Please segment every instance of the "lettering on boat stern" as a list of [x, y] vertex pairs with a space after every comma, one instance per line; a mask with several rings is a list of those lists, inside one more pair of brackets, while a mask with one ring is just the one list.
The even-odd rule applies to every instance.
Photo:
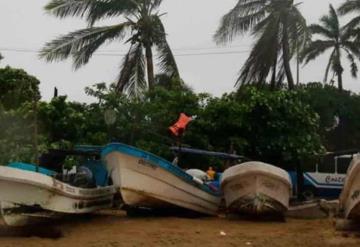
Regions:
[[80, 189], [79, 192], [80, 195], [89, 196], [100, 196], [111, 193], [111, 189], [107, 188], [103, 188], [105, 189], [95, 189], [97, 190], [89, 189]]
[[53, 179], [53, 185], [55, 188], [60, 190], [63, 191], [71, 193], [75, 193], [76, 192], [74, 188], [66, 185], [66, 184], [60, 182], [55, 179]]
[[139, 166], [140, 165], [154, 169], [157, 169], [157, 165], [154, 164], [147, 160], [143, 159], [139, 159], [138, 162]]
[[354, 191], [354, 192], [351, 197], [352, 200], [356, 200], [360, 195], [360, 191], [358, 190]]
[[326, 176], [325, 181], [328, 184], [335, 183], [340, 184], [344, 184], [345, 180], [345, 176], [332, 176], [328, 175], [330, 176]]

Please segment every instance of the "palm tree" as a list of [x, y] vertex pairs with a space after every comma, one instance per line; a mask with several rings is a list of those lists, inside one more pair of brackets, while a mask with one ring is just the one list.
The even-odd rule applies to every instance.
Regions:
[[257, 37], [257, 41], [253, 47], [249, 57], [241, 70], [240, 75], [236, 83], [238, 85], [252, 83], [262, 84], [266, 79], [272, 70], [271, 84], [274, 88], [276, 83], [281, 82], [286, 75], [289, 89], [293, 89], [295, 85], [291, 70], [290, 61], [293, 56], [296, 52], [298, 47], [301, 47], [309, 38], [306, 21], [298, 9], [298, 4], [294, 4], [294, 0], [238, 0], [237, 5], [224, 16], [214, 38], [218, 44], [225, 44], [231, 42], [234, 37], [245, 33], [251, 30], [253, 36]]
[[[145, 90], [154, 86], [154, 74], [153, 49], [155, 46], [158, 56], [158, 63], [160, 71], [172, 77], [179, 77], [178, 69], [172, 52], [168, 43], [167, 44], [165, 29], [161, 21], [161, 14], [157, 11], [163, 0], [52, 0], [44, 7], [47, 12], [59, 18], [72, 17], [76, 17], [85, 18], [88, 24], [87, 28], [75, 31], [57, 38], [47, 43], [41, 51], [40, 56], [48, 61], [55, 61], [62, 60], [72, 57], [75, 69], [87, 64], [89, 60], [99, 47], [113, 41], [124, 41], [130, 45], [130, 48], [123, 60], [117, 86], [117, 91], [126, 93], [131, 96], [139, 96]], [[122, 22], [114, 25], [106, 26], [94, 26], [98, 21], [108, 18], [113, 18], [116, 17], [122, 17]]]
[[302, 59], [305, 64], [327, 51], [332, 49], [325, 72], [324, 82], [328, 82], [328, 76], [330, 69], [334, 72], [334, 77], [336, 74], [338, 81], [338, 87], [341, 92], [343, 89], [343, 83], [342, 76], [344, 69], [341, 62], [342, 52], [346, 54], [351, 66], [351, 73], [353, 77], [357, 78], [358, 66], [357, 68], [356, 58], [360, 59], [360, 44], [354, 37], [354, 29], [349, 27], [349, 23], [341, 28], [338, 17], [335, 9], [330, 4], [330, 10], [328, 15], [323, 16], [320, 20], [320, 24], [314, 24], [309, 27], [312, 34], [316, 34], [324, 39], [318, 39], [310, 42], [305, 49], [302, 55]]

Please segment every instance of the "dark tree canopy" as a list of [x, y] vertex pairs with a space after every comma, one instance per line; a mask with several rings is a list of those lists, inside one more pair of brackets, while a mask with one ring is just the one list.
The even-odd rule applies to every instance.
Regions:
[[35, 100], [39, 100], [40, 98], [39, 86], [40, 82], [37, 78], [28, 74], [22, 69], [16, 69], [8, 66], [4, 68], [0, 68], [0, 104], [2, 104], [5, 109], [16, 109], [22, 104], [26, 102], [31, 102]]

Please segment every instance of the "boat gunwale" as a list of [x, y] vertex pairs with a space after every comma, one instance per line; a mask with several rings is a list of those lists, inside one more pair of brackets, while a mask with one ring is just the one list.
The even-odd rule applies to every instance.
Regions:
[[124, 153], [124, 154], [142, 159], [149, 161], [154, 165], [169, 172], [177, 177], [199, 189], [209, 194], [217, 197], [221, 197], [223, 193], [213, 191], [206, 185], [201, 185], [193, 181], [193, 177], [185, 172], [179, 167], [172, 164], [168, 161], [156, 155], [151, 153], [132, 146], [121, 143], [111, 143], [104, 147], [103, 152], [102, 150], [101, 157], [104, 158], [111, 153], [116, 152]]
[[233, 174], [228, 176], [224, 178], [224, 174], [223, 173], [223, 177], [220, 183], [222, 188], [228, 184], [233, 179], [237, 177], [241, 177], [251, 175], [262, 175], [276, 179], [280, 180], [287, 185], [289, 185], [291, 191], [292, 189], [292, 184], [290, 180], [289, 181], [282, 177], [272, 173], [267, 172], [260, 170], [250, 170], [252, 171], [247, 171], [237, 174]]

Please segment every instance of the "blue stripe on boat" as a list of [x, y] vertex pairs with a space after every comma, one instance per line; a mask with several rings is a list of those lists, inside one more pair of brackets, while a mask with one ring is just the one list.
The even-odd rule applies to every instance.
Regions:
[[180, 178], [186, 182], [201, 189], [206, 192], [215, 196], [220, 196], [221, 194], [217, 192], [212, 191], [208, 186], [204, 185], [200, 185], [193, 181], [193, 177], [185, 172], [180, 168], [171, 164], [170, 162], [163, 159], [153, 154], [131, 146], [125, 144], [119, 143], [113, 143], [106, 146], [101, 153], [102, 157], [104, 157], [109, 154], [113, 152], [118, 152], [122, 153], [142, 159], [143, 159], [171, 173]]
[[[8, 164], [8, 167], [14, 168], [27, 171], [36, 172], [36, 165], [24, 163], [16, 162]], [[45, 168], [39, 167], [39, 173], [49, 176], [53, 176], [57, 173], [56, 172], [49, 170]]]

